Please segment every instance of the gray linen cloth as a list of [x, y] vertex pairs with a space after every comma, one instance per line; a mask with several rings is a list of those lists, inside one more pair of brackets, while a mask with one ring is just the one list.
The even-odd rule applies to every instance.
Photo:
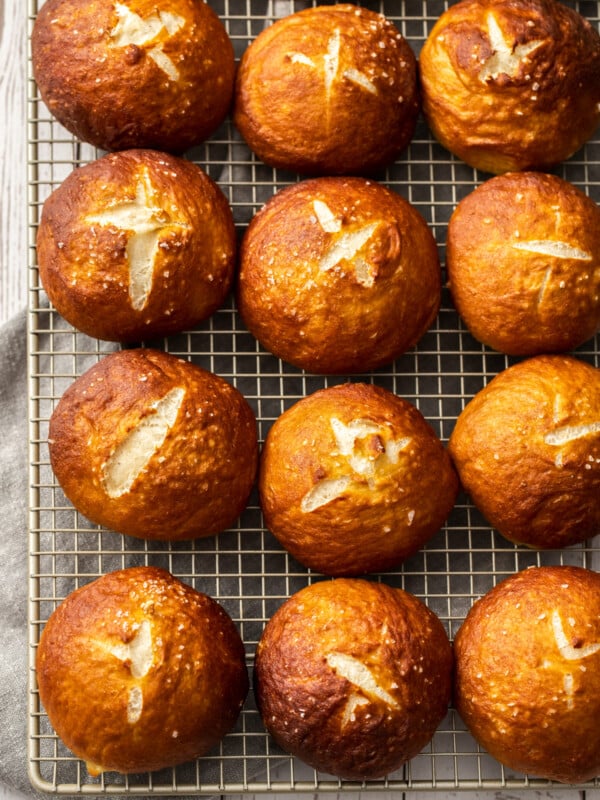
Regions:
[[0, 538], [0, 560], [3, 576], [0, 586], [0, 619], [2, 623], [2, 643], [0, 649], [0, 778], [0, 783], [15, 792], [25, 792], [30, 796], [41, 796], [31, 790], [27, 772], [27, 691], [28, 669], [27, 638], [27, 541], [27, 397], [26, 364], [26, 316], [24, 310], [0, 328], [0, 439], [2, 447], [0, 462], [1, 514], [3, 534]]

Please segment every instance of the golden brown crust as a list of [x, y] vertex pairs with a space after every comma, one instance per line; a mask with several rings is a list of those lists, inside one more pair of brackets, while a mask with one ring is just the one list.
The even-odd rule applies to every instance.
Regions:
[[302, 399], [280, 416], [269, 431], [263, 448], [259, 478], [261, 504], [267, 526], [287, 550], [304, 565], [330, 575], [353, 575], [390, 569], [418, 550], [439, 530], [453, 507], [458, 489], [458, 481], [450, 460], [442, 444], [416, 407], [382, 388], [367, 384], [346, 384], [319, 391]]
[[436, 23], [422, 49], [419, 60], [423, 97], [423, 110], [434, 135], [448, 149], [472, 166], [493, 173], [525, 169], [547, 169], [569, 157], [591, 137], [600, 120], [600, 37], [591, 24], [575, 11], [554, 0], [463, 0], [449, 8]]
[[[80, 512], [94, 522], [128, 535], [150, 539], [179, 540], [211, 535], [229, 527], [245, 507], [255, 477], [258, 455], [255, 415], [242, 395], [223, 379], [175, 356], [147, 348], [116, 352], [105, 357], [79, 377], [64, 393], [49, 422], [49, 446], [52, 468], [67, 497]], [[159, 438], [148, 441], [156, 432]]]
[[114, 150], [139, 147], [178, 152], [206, 139], [218, 127], [228, 112], [233, 92], [235, 66], [233, 48], [223, 25], [215, 13], [206, 3], [193, 0], [171, 0], [158, 6], [149, 0], [128, 0], [124, 3], [107, 0], [47, 0], [40, 9], [32, 34], [33, 71], [42, 98], [53, 115], [70, 131], [82, 140], [107, 150]]
[[236, 248], [236, 237], [232, 213], [222, 191], [199, 167], [184, 159], [149, 150], [131, 150], [107, 155], [74, 171], [45, 201], [37, 234], [37, 249], [40, 278], [49, 298], [61, 315], [76, 328], [96, 338], [126, 342], [162, 337], [195, 326], [221, 306], [232, 286]]
[[287, 600], [269, 620], [257, 648], [254, 673], [256, 699], [265, 725], [280, 746], [315, 768], [348, 779], [374, 779], [389, 773], [416, 755], [429, 741], [446, 713], [450, 695], [453, 654], [441, 621], [420, 601], [402, 590], [362, 580], [340, 578], [310, 585]]
[[464, 487], [475, 504], [498, 531], [511, 541], [537, 548], [562, 548], [592, 537], [600, 531], [600, 370], [572, 356], [537, 356], [510, 367], [499, 374], [469, 402], [459, 417], [449, 442], [449, 449]]
[[409, 45], [392, 23], [380, 14], [349, 4], [307, 9], [279, 20], [259, 34], [242, 57], [236, 81], [234, 109], [234, 122], [251, 148], [267, 164], [313, 175], [365, 174], [392, 161], [409, 143], [413, 135], [420, 106], [416, 74], [416, 59]]
[[243, 643], [232, 620], [216, 601], [174, 578], [167, 571], [152, 567], [135, 567], [107, 574], [70, 594], [50, 617], [42, 633], [37, 653], [37, 675], [40, 697], [53, 727], [67, 746], [87, 763], [92, 774], [110, 770], [127, 773], [156, 770], [198, 757], [213, 747], [235, 724], [249, 688]]
[[528, 569], [506, 579], [474, 604], [455, 638], [456, 671], [454, 700], [458, 711], [473, 735], [493, 756], [511, 769], [568, 783], [578, 783], [594, 778], [600, 771], [600, 730], [598, 724], [600, 709], [600, 575], [578, 567], [557, 566]]
[[491, 178], [459, 202], [448, 224], [446, 263], [451, 293], [457, 309], [473, 335], [479, 340], [504, 353], [519, 355], [562, 352], [573, 349], [592, 337], [600, 327], [600, 208], [580, 190], [556, 176], [524, 171]]
[[237, 304], [245, 324], [263, 346], [282, 359], [307, 370], [320, 373], [366, 372], [391, 361], [414, 345], [432, 324], [440, 305], [440, 271], [436, 243], [424, 219], [405, 199], [378, 183], [360, 178], [333, 177], [307, 180], [284, 189], [274, 196], [251, 221], [242, 243]]

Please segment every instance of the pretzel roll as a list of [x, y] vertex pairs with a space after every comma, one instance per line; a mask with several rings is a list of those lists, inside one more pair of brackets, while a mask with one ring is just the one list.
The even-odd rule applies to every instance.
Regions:
[[236, 237], [232, 212], [222, 191], [200, 168], [188, 160], [150, 150], [130, 150], [110, 154], [77, 169], [45, 200], [37, 235], [37, 250], [40, 279], [51, 302], [60, 314], [78, 330], [105, 341], [135, 342], [166, 336], [193, 327], [207, 318], [223, 304], [233, 283], [236, 248]]
[[441, 144], [471, 166], [492, 173], [529, 169], [548, 169], [570, 157], [592, 136], [600, 120], [600, 36], [591, 23], [573, 9], [556, 0], [461, 0], [443, 13], [431, 31], [421, 51], [419, 60], [424, 113], [432, 131]]
[[365, 174], [391, 162], [408, 144], [413, 136], [420, 105], [417, 83], [416, 59], [409, 45], [391, 21], [372, 11], [349, 3], [309, 8], [278, 20], [259, 34], [242, 57], [235, 87], [234, 122], [250, 147], [266, 164], [312, 175]]
[[51, 465], [62, 489], [75, 508], [92, 521], [119, 532], [144, 539], [181, 540], [213, 535], [231, 526], [246, 505], [255, 477], [258, 455], [256, 423], [252, 409], [239, 391], [221, 378], [187, 361], [157, 350], [137, 349], [110, 353], [86, 371], [64, 392], [49, 421], [49, 446]]
[[353, 780], [377, 779], [395, 770], [418, 753], [429, 742], [446, 713], [450, 697], [453, 656], [446, 632], [437, 616], [417, 598], [404, 591], [359, 579], [340, 578], [310, 585], [290, 597], [269, 620], [258, 645], [255, 662], [255, 695], [264, 723], [278, 745], [320, 771]]
[[449, 449], [464, 488], [492, 526], [512, 542], [536, 548], [562, 548], [591, 538], [600, 532], [600, 369], [570, 356], [549, 355], [534, 357], [514, 365], [500, 373], [468, 403], [459, 416], [449, 441]]
[[594, 335], [600, 327], [600, 209], [594, 201], [572, 185], [556, 176], [532, 172], [519, 172], [495, 177], [485, 182], [459, 202], [448, 224], [446, 263], [451, 293], [457, 310], [475, 338], [499, 351], [513, 355], [530, 355], [562, 352], [576, 348]]
[[209, 137], [223, 121], [229, 109], [233, 93], [235, 67], [233, 46], [221, 21], [208, 4], [194, 0], [164, 0], [158, 5], [148, 0], [46, 0], [36, 17], [31, 40], [33, 71], [42, 99], [59, 122], [81, 140], [103, 149], [151, 148], [179, 153]]
[[425, 220], [410, 203], [381, 184], [361, 178], [315, 178], [287, 187], [271, 198], [252, 220], [242, 241], [237, 296], [239, 310], [246, 326], [265, 348], [291, 364], [315, 373], [352, 373], [370, 371], [388, 363], [416, 344], [431, 326], [439, 310], [441, 294], [441, 275], [436, 243]]
[[513, 770], [566, 783], [582, 783], [600, 774], [600, 730], [598, 726], [600, 711], [600, 577], [596, 572], [575, 566], [531, 567], [504, 580], [474, 604], [456, 635], [454, 643], [456, 663], [454, 697], [456, 708], [476, 740], [495, 758]]
[[277, 419], [267, 435], [262, 454], [259, 478], [261, 504], [267, 526], [287, 550], [304, 565], [329, 575], [355, 575], [386, 570], [396, 566], [418, 550], [440, 529], [453, 507], [458, 489], [458, 480], [448, 455], [441, 442], [415, 406], [388, 391], [370, 384], [345, 384], [321, 390], [300, 400]]
[[124, 773], [151, 771], [174, 765], [204, 755], [219, 742], [236, 723], [249, 687], [243, 643], [233, 622], [221, 605], [211, 598], [176, 579], [165, 570], [152, 567], [132, 567], [107, 574], [71, 593], [52, 613], [41, 634], [36, 661], [40, 699], [57, 734], [76, 755], [85, 761], [92, 776], [108, 770]]

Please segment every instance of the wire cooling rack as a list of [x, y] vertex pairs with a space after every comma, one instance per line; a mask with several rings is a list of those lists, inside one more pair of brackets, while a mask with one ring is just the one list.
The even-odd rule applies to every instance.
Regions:
[[[38, 700], [33, 666], [38, 637], [49, 615], [68, 592], [113, 569], [147, 563], [161, 566], [220, 601], [236, 622], [246, 645], [248, 669], [264, 624], [287, 597], [316, 578], [285, 553], [264, 526], [255, 494], [236, 526], [214, 538], [170, 545], [136, 541], [90, 524], [67, 502], [51, 472], [46, 442], [49, 417], [63, 392], [81, 373], [115, 347], [77, 333], [48, 306], [36, 269], [35, 234], [44, 200], [72, 170], [102, 154], [74, 140], [49, 115], [38, 94], [29, 70], [29, 262], [30, 596], [29, 619], [30, 673], [28, 753], [32, 783], [40, 790], [65, 794], [170, 795], [377, 790], [536, 788], [551, 786], [551, 782], [511, 773], [479, 749], [452, 708], [427, 748], [396, 774], [365, 784], [343, 781], [316, 772], [280, 751], [264, 731], [251, 693], [235, 728], [212, 754], [193, 763], [147, 775], [120, 776], [112, 772], [93, 779], [56, 737]], [[415, 348], [386, 369], [362, 376], [317, 377], [291, 367], [262, 350], [240, 322], [231, 299], [206, 323], [193, 330], [151, 344], [213, 370], [240, 389], [256, 412], [261, 442], [275, 419], [294, 402], [319, 388], [350, 379], [372, 381], [415, 403], [445, 443], [462, 408], [493, 376], [510, 364], [510, 360], [478, 344], [463, 328], [444, 289], [442, 307], [436, 322]], [[447, 523], [431, 542], [396, 571], [373, 577], [412, 592], [438, 614], [452, 639], [474, 600], [508, 575], [532, 565], [564, 563], [600, 568], [600, 546], [595, 541], [560, 552], [537, 553], [511, 545], [491, 529], [463, 495]], [[447, 222], [457, 202], [488, 176], [478, 174], [436, 145], [422, 121], [410, 147], [380, 179], [412, 203], [428, 221], [439, 245], [442, 265]], [[254, 159], [228, 120], [211, 140], [187, 153], [215, 179], [229, 198], [240, 236], [252, 216], [274, 192], [299, 178], [267, 167]], [[238, 59], [252, 38], [275, 19], [311, 4], [289, 0], [211, 0], [232, 37]], [[393, 0], [362, 4], [391, 18], [418, 53], [426, 35], [448, 4], [438, 0]], [[600, 140], [596, 139], [556, 171], [600, 202]], [[581, 358], [600, 367], [600, 342], [597, 338], [576, 351]], [[597, 1], [571, 4], [597, 25], [599, 10]], [[37, 0], [29, 0], [29, 32], [37, 11]]]

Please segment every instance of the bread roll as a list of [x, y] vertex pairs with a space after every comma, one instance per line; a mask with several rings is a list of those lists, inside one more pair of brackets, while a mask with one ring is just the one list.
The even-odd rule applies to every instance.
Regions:
[[266, 727], [280, 747], [321, 771], [352, 780], [377, 779], [395, 770], [418, 753], [429, 742], [446, 713], [450, 696], [453, 658], [447, 635], [439, 619], [417, 598], [401, 590], [359, 579], [342, 578], [310, 585], [293, 595], [279, 608], [267, 624], [257, 648], [254, 677], [256, 701]]
[[578, 783], [594, 778], [600, 771], [600, 576], [591, 570], [570, 566], [547, 566], [528, 569], [506, 579], [475, 603], [455, 637], [456, 670], [454, 700], [456, 707], [475, 739], [497, 759], [511, 769], [567, 783]]
[[413, 136], [420, 105], [416, 73], [416, 59], [409, 45], [394, 25], [381, 14], [350, 4], [309, 8], [279, 20], [260, 33], [242, 56], [236, 82], [234, 108], [234, 122], [251, 149], [267, 164], [311, 175], [365, 174], [391, 162], [408, 144]]
[[165, 0], [158, 6], [145, 0], [45, 0], [34, 23], [31, 41], [33, 72], [41, 96], [49, 110], [64, 127], [80, 139], [105, 150], [152, 148], [179, 153], [209, 137], [223, 121], [230, 107], [233, 91], [235, 64], [232, 44], [218, 16], [206, 3], [193, 0]]
[[235, 725], [249, 687], [243, 644], [233, 621], [216, 601], [174, 578], [169, 572], [153, 567], [133, 567], [107, 574], [73, 592], [54, 611], [43, 630], [37, 652], [37, 676], [40, 699], [56, 732], [75, 755], [85, 761], [92, 776], [108, 770], [127, 773], [157, 770], [205, 755]]
[[388, 391], [370, 384], [345, 384], [321, 390], [300, 400], [277, 419], [267, 435], [263, 448], [259, 478], [260, 499], [266, 525], [289, 552], [304, 565], [329, 575], [355, 575], [386, 570], [396, 566], [423, 546], [442, 526], [454, 505], [458, 489], [458, 481], [449, 457], [441, 442], [416, 407]]
[[45, 201], [37, 234], [37, 249], [40, 278], [50, 300], [65, 319], [82, 332], [97, 338], [125, 342], [163, 337], [197, 325], [222, 305], [233, 283], [236, 237], [232, 212], [222, 191], [199, 167], [184, 159], [149, 150], [131, 150], [110, 154], [75, 170]]
[[600, 370], [571, 356], [540, 355], [514, 365], [500, 373], [468, 403], [459, 416], [449, 442], [449, 449], [464, 488], [492, 526], [510, 541], [536, 548], [562, 548], [591, 538], [600, 532]]
[[431, 31], [421, 51], [419, 60], [424, 112], [432, 132], [442, 145], [473, 167], [493, 173], [530, 169], [548, 169], [571, 156], [592, 136], [600, 120], [600, 37], [596, 29], [576, 11], [555, 0], [460, 0], [443, 13]]
[[474, 337], [499, 351], [514, 355], [533, 355], [539, 353], [556, 353], [574, 349], [593, 336], [600, 327], [600, 208], [582, 192], [557, 176], [531, 172], [522, 172], [493, 177], [459, 202], [448, 224], [446, 263], [451, 292], [456, 308]]
[[258, 456], [256, 423], [252, 409], [240, 393], [223, 379], [191, 363], [157, 350], [137, 349], [110, 353], [86, 371], [66, 390], [51, 416], [49, 427], [49, 449], [52, 468], [68, 500], [91, 521], [122, 533], [145, 539], [180, 540], [213, 535], [231, 526], [244, 508], [254, 482]]
[[271, 198], [251, 222], [242, 241], [237, 304], [246, 326], [265, 348], [291, 364], [315, 373], [349, 373], [369, 371], [388, 363], [413, 346], [433, 323], [440, 305], [441, 285], [440, 268], [435, 240], [424, 219], [405, 199], [378, 183], [359, 178], [315, 178], [287, 187]]

